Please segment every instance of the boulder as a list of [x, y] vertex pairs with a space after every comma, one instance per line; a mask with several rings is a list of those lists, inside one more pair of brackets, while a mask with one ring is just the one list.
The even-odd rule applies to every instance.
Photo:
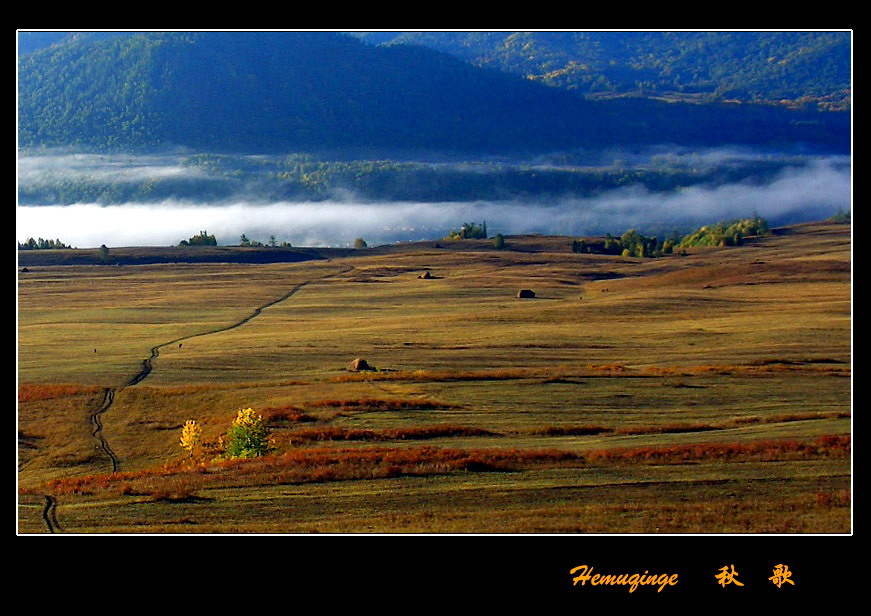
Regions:
[[533, 298], [535, 297], [535, 293], [531, 290], [527, 289], [522, 289], [517, 293], [516, 297], [519, 298]]
[[370, 371], [375, 369], [370, 366], [366, 360], [361, 358], [357, 358], [350, 363], [348, 370], [353, 371]]

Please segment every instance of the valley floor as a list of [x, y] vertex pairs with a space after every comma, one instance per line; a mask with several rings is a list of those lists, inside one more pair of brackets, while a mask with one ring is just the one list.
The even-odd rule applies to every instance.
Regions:
[[[852, 337], [851, 226], [824, 223], [785, 228], [737, 247], [695, 250], [688, 255], [643, 259], [572, 253], [571, 238], [512, 237], [502, 251], [485, 241], [425, 243], [343, 253], [292, 263], [155, 263], [144, 265], [41, 265], [18, 275], [19, 533], [531, 533], [851, 533]], [[274, 452], [250, 461], [189, 461], [178, 443], [183, 423], [193, 418], [202, 426], [205, 440], [220, 438], [240, 408], [254, 408], [272, 429]], [[347, 366], [362, 357], [375, 369], [356, 373]], [[517, 298], [520, 288], [534, 290], [533, 299]]]

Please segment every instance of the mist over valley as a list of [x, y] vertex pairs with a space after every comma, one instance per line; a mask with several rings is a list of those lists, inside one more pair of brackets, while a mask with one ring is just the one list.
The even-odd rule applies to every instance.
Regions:
[[237, 245], [243, 235], [253, 241], [287, 243], [297, 246], [350, 246], [360, 237], [370, 245], [441, 238], [467, 221], [486, 221], [490, 233], [586, 236], [622, 233], [630, 228], [649, 233], [682, 233], [704, 224], [759, 214], [775, 226], [822, 219], [851, 208], [851, 167], [849, 157], [840, 155], [775, 152], [744, 148], [688, 149], [674, 146], [631, 150], [577, 151], [527, 160], [489, 159], [425, 159], [331, 160], [305, 155], [221, 155], [174, 152], [147, 154], [102, 154], [62, 151], [24, 152], [19, 158], [19, 200], [17, 234], [20, 243], [31, 237], [57, 238], [74, 247], [175, 245], [203, 230], [216, 236], [219, 245]]
[[204, 230], [224, 245], [237, 245], [243, 235], [253, 241], [345, 247], [363, 237], [370, 245], [441, 237], [466, 222], [486, 222], [490, 234], [619, 234], [630, 228], [659, 233], [683, 232], [701, 224], [757, 214], [783, 225], [850, 210], [850, 33], [739, 33], [393, 33], [197, 32], [19, 32], [18, 91], [18, 240], [55, 237], [70, 246], [174, 245]]

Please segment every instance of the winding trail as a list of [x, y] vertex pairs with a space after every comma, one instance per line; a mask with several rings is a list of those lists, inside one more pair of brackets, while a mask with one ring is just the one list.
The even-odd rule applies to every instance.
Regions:
[[102, 434], [103, 426], [100, 417], [104, 413], [110, 408], [114, 401], [116, 390], [112, 388], [105, 388], [103, 400], [99, 408], [91, 417], [92, 423], [94, 427], [92, 434], [100, 443], [100, 448], [107, 454], [111, 461], [113, 473], [118, 471], [119, 462], [106, 441]]
[[56, 498], [50, 495], [45, 495], [46, 504], [42, 516], [49, 530], [49, 532], [54, 533], [56, 528], [59, 532], [63, 530], [57, 520], [57, 514], [56, 510], [57, 506], [57, 502]]
[[[285, 301], [312, 282], [324, 280], [351, 272], [355, 267], [349, 266], [321, 277], [307, 280], [296, 285], [283, 295], [262, 305], [255, 308], [251, 314], [230, 325], [203, 332], [180, 337], [157, 345], [151, 348], [149, 357], [143, 360], [140, 371], [121, 387], [117, 388], [104, 388], [103, 398], [97, 411], [92, 414], [91, 421], [94, 427], [91, 435], [99, 441], [99, 447], [109, 457], [112, 467], [112, 473], [117, 473], [121, 464], [110, 447], [103, 434], [103, 425], [100, 417], [109, 410], [114, 402], [116, 393], [124, 388], [136, 385], [148, 377], [153, 369], [153, 363], [159, 356], [161, 348], [176, 344], [189, 339], [221, 333], [240, 327], [258, 316], [266, 309]], [[46, 505], [43, 511], [43, 518], [48, 528], [51, 533], [63, 530], [57, 520], [57, 501], [52, 495], [46, 495]]]

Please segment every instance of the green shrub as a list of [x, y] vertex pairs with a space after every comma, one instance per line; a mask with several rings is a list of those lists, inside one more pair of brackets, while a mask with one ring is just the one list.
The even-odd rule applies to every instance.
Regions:
[[240, 410], [224, 440], [225, 448], [225, 456], [231, 458], [251, 458], [263, 456], [271, 450], [271, 431], [262, 416], [255, 413], [252, 408]]

